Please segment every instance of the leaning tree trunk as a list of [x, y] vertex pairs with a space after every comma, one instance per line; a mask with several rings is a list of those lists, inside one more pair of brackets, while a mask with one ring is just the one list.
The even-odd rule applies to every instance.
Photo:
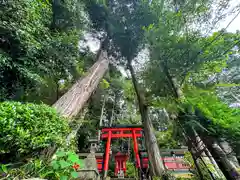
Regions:
[[230, 160], [228, 159], [227, 155], [223, 150], [217, 143], [218, 142], [213, 142], [211, 145], [212, 150], [215, 155], [215, 156], [219, 157], [219, 160], [222, 164], [224, 168], [228, 173], [229, 177], [228, 175], [229, 179], [237, 180], [240, 180], [240, 173], [239, 173], [237, 168], [234, 163]]
[[[208, 168], [209, 173], [211, 173], [211, 176], [224, 177], [220, 170], [218, 166], [217, 167], [216, 162], [209, 158], [209, 157], [204, 153], [209, 151], [205, 148], [205, 145], [200, 138], [194, 129], [194, 135], [193, 140], [191, 137], [190, 141], [195, 141], [195, 150], [196, 152], [200, 152], [199, 156], [203, 161], [205, 164], [209, 164], [211, 162], [215, 162], [214, 167], [217, 173], [211, 172]], [[183, 100], [185, 99], [184, 95], [179, 84], [177, 82], [176, 78], [174, 78], [170, 75], [169, 70], [166, 63], [167, 62], [163, 63], [162, 62], [163, 70], [167, 78], [169, 86], [171, 89], [173, 93], [173, 94], [177, 101], [175, 102], [179, 103]], [[194, 163], [197, 169], [201, 180], [203, 177], [203, 175], [200, 168], [199, 159], [196, 158], [194, 153], [192, 152], [191, 153], [192, 157], [194, 161]], [[189, 148], [190, 151], [192, 151], [192, 147], [193, 149], [192, 144]], [[187, 137], [187, 132], [186, 135]], [[211, 177], [213, 178], [215, 177]], [[204, 150], [205, 149], [207, 150]]]
[[97, 61], [89, 70], [86, 76], [78, 80], [57, 102], [53, 105], [62, 116], [67, 117], [70, 119], [78, 114], [97, 87], [100, 81], [103, 77], [105, 73], [108, 68], [109, 62], [106, 51], [100, 50]]
[[[193, 129], [194, 139], [196, 147], [197, 153], [199, 152], [199, 156], [201, 156], [201, 158], [204, 162], [206, 164], [209, 171], [214, 177], [213, 179], [226, 179], [222, 172], [218, 166], [215, 160], [213, 159], [211, 154], [202, 140], [198, 134], [195, 130], [196, 129]], [[209, 167], [210, 167], [213, 166], [212, 168], [208, 168]]]
[[194, 162], [194, 164], [196, 168], [197, 172], [199, 176], [200, 180], [203, 180], [204, 179], [203, 176], [201, 169], [198, 162], [197, 163], [197, 159], [195, 155], [196, 153], [196, 149], [195, 151], [194, 147], [192, 143], [192, 140], [187, 136], [185, 131], [183, 130], [182, 134], [186, 143], [188, 147], [188, 150], [190, 153]]
[[[71, 117], [77, 116], [79, 113], [83, 108], [85, 104], [97, 87], [99, 83], [103, 77], [109, 65], [109, 61], [108, 59], [107, 52], [101, 49], [100, 49], [98, 54], [96, 63], [91, 67], [87, 73], [87, 75], [77, 81], [61, 98], [57, 100], [53, 106], [62, 116], [67, 117], [70, 122], [73, 118]], [[57, 146], [55, 144], [43, 150], [41, 154], [42, 154], [42, 158], [47, 159], [49, 160], [57, 150]], [[66, 140], [68, 143], [75, 134], [76, 131], [80, 126], [77, 127], [77, 128], [70, 133]], [[102, 43], [103, 47], [104, 43]]]
[[150, 167], [153, 174], [153, 175], [157, 176], [161, 176], [164, 172], [165, 170], [163, 162], [161, 156], [159, 148], [157, 142], [154, 132], [154, 129], [151, 121], [149, 117], [148, 116], [148, 107], [146, 104], [145, 100], [144, 95], [140, 90], [138, 86], [137, 80], [130, 60], [128, 60], [128, 67], [130, 71], [132, 78], [133, 85], [137, 96], [139, 106], [139, 110], [141, 115], [142, 123], [143, 121], [145, 140], [145, 144], [147, 148], [148, 157], [150, 162]]
[[141, 107], [141, 108], [143, 112], [141, 116], [143, 120], [144, 129], [145, 141], [146, 147], [148, 147], [147, 150], [148, 155], [150, 163], [150, 166], [152, 171], [155, 176], [159, 176], [162, 175], [165, 170], [165, 169], [161, 156], [160, 151], [158, 146], [156, 136], [155, 138], [154, 128], [151, 121], [148, 116], [148, 110], [147, 106], [146, 106]]
[[233, 149], [228, 142], [224, 141], [221, 141], [219, 144], [219, 145], [222, 149], [227, 155], [229, 160], [230, 161], [237, 167], [235, 168], [240, 168], [240, 167], [237, 157], [235, 155], [235, 151], [234, 153]]
[[[211, 145], [204, 143], [210, 148], [208, 148], [209, 150], [212, 149], [212, 153], [215, 157], [219, 157], [221, 162], [223, 165], [225, 169], [223, 169], [222, 168], [222, 172], [224, 172], [223, 170], [226, 170], [227, 170], [229, 175], [230, 175], [231, 179], [240, 179], [240, 175], [238, 171], [237, 170], [236, 166], [228, 159], [226, 154], [217, 143], [215, 143], [209, 144]], [[170, 72], [169, 74], [168, 68], [166, 63], [163, 63], [162, 66], [168, 80], [169, 85], [172, 89], [175, 97], [178, 101], [184, 99], [183, 93], [182, 93], [180, 88], [177, 83], [175, 79], [171, 77]]]

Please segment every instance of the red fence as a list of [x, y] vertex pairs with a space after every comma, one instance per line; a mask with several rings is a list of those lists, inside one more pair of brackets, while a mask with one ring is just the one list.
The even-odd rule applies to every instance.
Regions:
[[[165, 169], [172, 170], [187, 170], [191, 167], [189, 166], [184, 162], [182, 158], [178, 157], [164, 157], [163, 159], [165, 167], [167, 168]], [[141, 168], [147, 168], [148, 166], [148, 158], [144, 158], [142, 159], [143, 167]]]
[[[188, 170], [191, 168], [185, 163], [184, 163], [183, 159], [180, 157], [164, 157], [163, 159], [165, 167], [167, 168], [165, 169], [171, 170], [175, 170], [173, 171], [180, 170]], [[103, 158], [101, 157], [97, 157], [97, 164], [99, 172], [103, 172], [102, 171]], [[148, 168], [148, 158], [143, 158], [142, 160], [143, 166], [142, 168]]]

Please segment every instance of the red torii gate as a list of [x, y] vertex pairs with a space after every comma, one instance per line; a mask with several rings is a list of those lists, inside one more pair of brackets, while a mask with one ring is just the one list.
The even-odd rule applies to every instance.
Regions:
[[107, 175], [108, 168], [109, 164], [110, 148], [111, 143], [111, 139], [122, 138], [131, 138], [133, 139], [134, 151], [135, 155], [136, 165], [137, 168], [141, 168], [140, 158], [139, 155], [137, 138], [144, 136], [142, 134], [143, 129], [142, 126], [125, 126], [123, 127], [110, 127], [102, 128], [101, 131], [101, 139], [107, 139], [107, 141], [105, 149], [104, 168], [103, 169], [103, 177], [106, 177]]

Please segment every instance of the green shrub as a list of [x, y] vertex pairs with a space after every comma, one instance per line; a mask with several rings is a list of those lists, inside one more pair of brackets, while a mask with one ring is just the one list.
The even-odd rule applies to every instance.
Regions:
[[74, 179], [78, 177], [78, 172], [76, 172], [80, 169], [83, 169], [85, 165], [83, 159], [79, 159], [78, 155], [74, 152], [70, 151], [65, 151], [59, 150], [55, 155], [51, 162], [45, 161], [41, 159], [33, 159], [29, 160], [29, 162], [17, 168], [11, 168], [10, 165], [1, 165], [0, 163], [0, 180], [3, 176], [6, 179], [23, 179], [27, 178], [36, 177], [42, 178], [50, 180], [70, 180]]
[[134, 164], [135, 163], [129, 162], [126, 163], [127, 168], [126, 175], [127, 173], [127, 177], [137, 177], [138, 175], [138, 173]]
[[69, 127], [67, 121], [59, 116], [54, 109], [44, 104], [40, 105], [33, 104], [31, 103], [23, 104], [19, 102], [2, 102], [0, 105], [0, 129], [1, 127], [0, 136], [0, 155], [9, 154], [13, 157], [21, 156], [35, 153], [39, 152], [44, 148], [54, 144], [60, 145], [64, 143], [65, 138], [69, 131]]

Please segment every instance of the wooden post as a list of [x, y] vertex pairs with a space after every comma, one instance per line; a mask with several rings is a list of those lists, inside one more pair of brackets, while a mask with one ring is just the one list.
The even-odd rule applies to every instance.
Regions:
[[108, 133], [108, 137], [106, 147], [105, 154], [106, 152], [105, 156], [104, 165], [103, 175], [103, 179], [106, 179], [107, 178], [107, 174], [109, 161], [110, 152], [111, 138], [112, 133], [110, 130]]
[[134, 150], [136, 162], [136, 167], [138, 168], [142, 167], [140, 165], [140, 160], [138, 148], [137, 138], [136, 137], [135, 130], [132, 130], [133, 140], [134, 146]]

